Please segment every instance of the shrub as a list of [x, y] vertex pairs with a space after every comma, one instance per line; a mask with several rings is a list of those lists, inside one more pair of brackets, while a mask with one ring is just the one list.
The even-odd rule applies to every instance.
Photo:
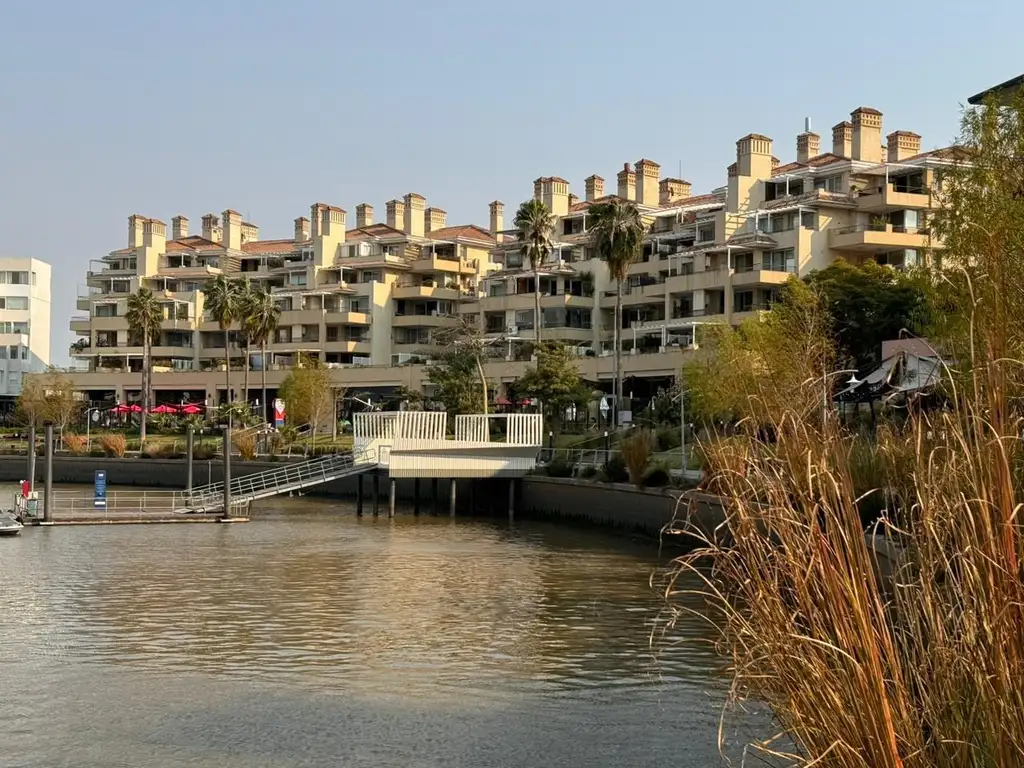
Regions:
[[243, 460], [254, 460], [257, 455], [257, 439], [256, 435], [250, 432], [237, 435], [233, 440], [235, 448], [237, 449]]
[[74, 433], [66, 432], [63, 437], [63, 441], [67, 449], [72, 455], [79, 456], [84, 455], [87, 450], [87, 442], [85, 437]]
[[679, 428], [673, 427], [662, 427], [657, 430], [656, 437], [658, 451], [670, 451], [679, 448], [681, 444], [681, 436]]
[[594, 478], [599, 473], [596, 467], [592, 465], [586, 465], [580, 470], [579, 475], [580, 477], [588, 479]]
[[647, 472], [644, 478], [643, 485], [647, 487], [665, 487], [672, 484], [672, 477], [666, 464], [659, 462], [650, 468]]
[[127, 442], [123, 434], [103, 434], [100, 439], [103, 450], [107, 457], [115, 457], [120, 458], [125, 455], [127, 448]]
[[557, 478], [572, 477], [573, 465], [566, 460], [564, 456], [557, 456], [548, 464], [546, 468], [548, 476]]
[[215, 451], [212, 446], [205, 444], [199, 444], [194, 446], [193, 451], [193, 456], [194, 460], [210, 460], [215, 456]]
[[628, 481], [629, 475], [624, 461], [621, 455], [613, 454], [604, 464], [602, 470], [602, 475], [605, 482], [614, 483], [623, 483]]
[[637, 430], [622, 440], [620, 444], [620, 451], [628, 472], [629, 481], [638, 487], [643, 486], [647, 466], [654, 448], [654, 439], [648, 430]]
[[181, 458], [182, 454], [177, 444], [173, 443], [146, 443], [141, 452], [142, 456], [148, 458], [155, 458], [168, 459]]

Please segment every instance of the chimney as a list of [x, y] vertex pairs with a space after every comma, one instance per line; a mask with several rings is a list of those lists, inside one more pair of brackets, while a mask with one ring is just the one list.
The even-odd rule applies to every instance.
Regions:
[[619, 197], [634, 201], [636, 198], [636, 175], [629, 163], [625, 163], [622, 170], [617, 175], [617, 180], [618, 186], [617, 193]]
[[896, 131], [887, 135], [887, 156], [888, 162], [893, 163], [901, 162], [912, 156], [920, 153], [921, 149], [921, 136], [915, 133], [906, 131]]
[[434, 232], [446, 228], [446, 219], [447, 213], [443, 210], [435, 207], [431, 207], [426, 209], [424, 216], [424, 225], [426, 233]]
[[137, 260], [136, 265], [137, 275], [154, 275], [159, 269], [159, 260], [166, 250], [166, 223], [155, 219], [142, 219], [142, 246], [136, 249]]
[[404, 229], [405, 211], [406, 207], [404, 202], [398, 199], [394, 199], [386, 203], [386, 222], [387, 226], [400, 231]]
[[882, 163], [882, 113], [870, 107], [860, 107], [851, 113], [852, 129], [852, 159], [874, 163]]
[[638, 203], [645, 206], [656, 207], [658, 203], [659, 192], [658, 188], [660, 173], [660, 165], [647, 159], [642, 159], [636, 163], [636, 198]]
[[356, 228], [362, 228], [371, 226], [373, 223], [373, 206], [367, 203], [362, 203], [357, 205], [356, 210]]
[[323, 217], [323, 212], [328, 206], [323, 203], [313, 203], [310, 209], [310, 221], [311, 225], [310, 234], [311, 239], [316, 239], [320, 233], [320, 227]]
[[579, 196], [573, 193], [569, 194], [568, 205], [571, 212], [572, 208], [579, 203]]
[[797, 136], [797, 162], [802, 163], [807, 163], [809, 159], [820, 155], [820, 136], [816, 133], [806, 131]]
[[569, 182], [561, 177], [543, 177], [535, 181], [535, 187], [540, 183], [541, 196], [540, 198], [556, 218], [568, 215], [569, 203]]
[[240, 250], [242, 242], [242, 218], [240, 213], [231, 209], [227, 209], [222, 213], [223, 229], [223, 238], [222, 243], [227, 249]]
[[146, 218], [138, 214], [134, 214], [128, 218], [128, 248], [134, 248], [142, 246], [143, 242], [143, 229]]
[[241, 239], [243, 244], [250, 242], [257, 241], [259, 238], [259, 227], [251, 223], [243, 221], [241, 227]]
[[188, 237], [189, 225], [189, 219], [181, 214], [172, 218], [172, 240], [179, 240]]
[[222, 238], [222, 231], [219, 218], [215, 215], [211, 213], [202, 216], [202, 237], [210, 242], [220, 243]]
[[667, 205], [687, 199], [691, 196], [692, 186], [690, 182], [684, 180], [672, 178], [666, 178], [661, 181], [659, 185], [659, 205]]
[[832, 153], [838, 156], [848, 158], [852, 157], [852, 125], [848, 120], [834, 125], [832, 130], [833, 142], [833, 146]]
[[304, 242], [310, 240], [310, 221], [305, 217], [299, 217], [294, 220], [294, 239], [296, 243]]
[[533, 198], [537, 200], [542, 200], [542, 186], [543, 182], [546, 177], [542, 177], [535, 180], [534, 183]]
[[316, 233], [313, 237], [314, 261], [319, 267], [329, 266], [334, 264], [339, 245], [345, 241], [346, 231], [346, 212], [340, 208], [323, 204], [318, 204], [313, 207], [319, 209], [320, 221]]
[[489, 206], [490, 216], [490, 233], [494, 236], [497, 243], [503, 242], [503, 235], [501, 233], [504, 228], [503, 216], [504, 204], [500, 201], [496, 200], [491, 202]]
[[764, 185], [758, 182], [770, 179], [775, 165], [772, 153], [772, 138], [759, 134], [749, 134], [736, 142], [737, 152], [737, 160], [735, 166], [730, 166], [727, 193], [727, 211], [737, 211], [754, 210], [763, 202]]
[[417, 193], [409, 193], [404, 196], [405, 211], [404, 220], [404, 230], [407, 235], [415, 237], [424, 237], [424, 230], [425, 198]]
[[591, 202], [604, 196], [604, 179], [596, 174], [590, 176], [585, 179], [585, 199]]
[[158, 247], [162, 250], [166, 240], [166, 224], [160, 220], [152, 219], [145, 219], [143, 222], [143, 238], [142, 245], [145, 247]]

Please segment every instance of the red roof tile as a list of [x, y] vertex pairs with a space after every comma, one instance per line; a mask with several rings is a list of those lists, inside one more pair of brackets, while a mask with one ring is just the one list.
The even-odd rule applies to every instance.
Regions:
[[714, 194], [705, 194], [703, 195], [693, 196], [658, 206], [662, 209], [669, 209], [682, 207], [704, 205], [719, 202], [723, 202], [723, 196]]
[[485, 229], [476, 225], [456, 225], [429, 232], [426, 236], [435, 240], [452, 240], [465, 239], [486, 242], [490, 244], [494, 243], [495, 239], [492, 233]]
[[247, 242], [242, 244], [241, 250], [248, 254], [258, 255], [265, 253], [279, 253], [294, 250], [299, 243], [292, 239], [277, 239], [273, 240], [256, 240]]

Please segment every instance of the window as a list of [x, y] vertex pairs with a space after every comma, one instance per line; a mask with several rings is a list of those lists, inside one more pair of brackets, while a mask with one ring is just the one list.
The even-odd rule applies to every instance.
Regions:
[[522, 311], [517, 311], [515, 315], [515, 325], [521, 330], [532, 330], [534, 327], [534, 323], [533, 310], [524, 310]]
[[380, 270], [363, 270], [360, 275], [360, 282], [366, 283], [371, 282], [380, 282], [382, 279], [382, 274]]
[[753, 270], [753, 253], [743, 253], [734, 255], [734, 270], [737, 272], [748, 272]]
[[301, 273], [291, 273], [288, 277], [288, 285], [292, 286], [303, 287], [307, 285], [307, 274], [303, 272]]
[[770, 251], [763, 254], [763, 269], [770, 271], [786, 272], [795, 273], [795, 252], [793, 248]]
[[797, 216], [795, 212], [781, 214], [770, 216], [770, 227], [769, 232], [776, 233], [793, 230], [796, 226]]
[[750, 311], [753, 307], [754, 294], [752, 290], [734, 293], [734, 312], [743, 312]]
[[811, 229], [817, 229], [817, 214], [813, 211], [804, 211], [800, 213], [801, 221], [801, 227]]
[[29, 360], [29, 348], [26, 346], [21, 346], [21, 360]]
[[11, 296], [13, 297], [6, 297], [4, 308], [12, 310], [28, 310], [28, 297]]
[[521, 252], [510, 252], [506, 254], [505, 261], [507, 268], [518, 268], [523, 266], [523, 256]]
[[700, 226], [697, 231], [697, 238], [698, 242], [713, 242], [715, 239], [715, 227], [713, 223]]
[[6, 346], [0, 346], [0, 359], [6, 360], [8, 357], [8, 350]]
[[815, 189], [820, 189], [832, 193], [841, 193], [843, 177], [841, 174], [827, 177], [815, 179], [814, 185]]
[[37, 274], [35, 271], [31, 272], [31, 283], [34, 287], [37, 283]]

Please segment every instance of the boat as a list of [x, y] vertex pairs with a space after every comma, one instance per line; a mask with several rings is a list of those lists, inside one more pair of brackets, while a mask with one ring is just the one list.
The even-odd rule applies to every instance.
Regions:
[[9, 513], [0, 513], [0, 536], [15, 536], [21, 533], [24, 527], [20, 521], [13, 515]]

